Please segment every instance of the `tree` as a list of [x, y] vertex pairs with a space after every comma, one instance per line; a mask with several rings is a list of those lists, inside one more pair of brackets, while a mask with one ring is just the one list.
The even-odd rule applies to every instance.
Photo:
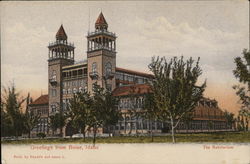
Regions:
[[118, 98], [113, 96], [110, 90], [105, 90], [104, 96], [103, 113], [104, 120], [103, 122], [103, 126], [108, 128], [109, 135], [110, 137], [110, 128], [111, 126], [115, 126], [117, 122], [118, 122], [121, 117], [121, 113], [118, 109], [119, 100]]
[[3, 112], [5, 112], [4, 120], [7, 125], [11, 128], [13, 132], [11, 135], [15, 135], [17, 137], [23, 133], [24, 131], [24, 115], [21, 111], [23, 102], [26, 100], [22, 98], [20, 98], [19, 92], [16, 92], [16, 88], [14, 84], [14, 82], [11, 86], [6, 89], [5, 87], [4, 90], [4, 94], [1, 96], [3, 101], [2, 103], [3, 108]]
[[[139, 110], [139, 105], [140, 95], [136, 93], [136, 88], [133, 84], [131, 87], [130, 85], [130, 89], [131, 89], [129, 93], [129, 98], [128, 96], [129, 101], [128, 105], [129, 105], [127, 114], [128, 114], [130, 118], [131, 120], [131, 118], [136, 120], [135, 128], [136, 130], [136, 136], [138, 135], [137, 124], [137, 122], [140, 116], [141, 116], [141, 112]], [[132, 130], [132, 125], [130, 125], [130, 129], [129, 134], [131, 134]], [[125, 127], [126, 129], [126, 124]], [[124, 118], [126, 119], [126, 117]], [[128, 120], [124, 120], [126, 121]]]
[[85, 136], [88, 124], [89, 124], [89, 116], [91, 108], [92, 102], [92, 100], [87, 92], [82, 92], [84, 93], [78, 93], [74, 95], [72, 99], [70, 99], [69, 106], [68, 118], [69, 118], [71, 122], [73, 127], [77, 129], [80, 129], [84, 137], [84, 142], [85, 140]]
[[10, 117], [4, 109], [4, 105], [2, 101], [1, 102], [1, 136], [3, 137], [12, 136], [14, 133], [12, 125], [11, 119]]
[[103, 109], [103, 105], [105, 100], [104, 99], [104, 88], [102, 88], [96, 83], [94, 83], [93, 90], [92, 102], [90, 114], [89, 121], [90, 119], [89, 125], [89, 129], [92, 128], [93, 132], [93, 144], [95, 144], [96, 140], [96, 135], [98, 128], [102, 127], [103, 123], [104, 114], [106, 114], [101, 110]]
[[203, 73], [199, 65], [199, 57], [194, 67], [193, 64], [194, 60], [191, 58], [185, 62], [182, 56], [179, 60], [177, 57], [172, 58], [168, 63], [165, 57], [159, 58], [158, 56], [157, 58], [153, 57], [150, 65], [149, 63], [149, 69], [154, 74], [154, 78], [152, 81], [152, 89], [154, 100], [156, 104], [156, 109], [158, 109], [160, 113], [161, 120], [164, 122], [168, 122], [171, 124], [172, 138], [173, 143], [175, 143], [175, 129], [178, 125], [180, 121], [188, 115], [193, 112], [195, 107], [200, 99], [202, 98], [204, 90], [206, 86], [205, 82], [199, 86], [196, 84], [199, 76]]
[[239, 116], [240, 117], [241, 117], [240, 123], [241, 125], [241, 129], [245, 131], [248, 131], [249, 119], [249, 111], [248, 111], [245, 109], [241, 109], [238, 114]]
[[148, 93], [144, 95], [144, 102], [142, 110], [142, 117], [145, 119], [150, 121], [150, 128], [151, 140], [153, 143], [153, 135], [152, 122], [155, 121], [159, 121], [159, 118], [160, 114], [158, 109], [157, 108], [154, 97], [153, 93], [149, 93], [151, 92], [149, 90]]
[[96, 136], [98, 128], [100, 128], [106, 125], [107, 126], [114, 125], [118, 122], [120, 114], [119, 115], [118, 106], [118, 100], [116, 100], [116, 98], [112, 96], [111, 92], [101, 87], [95, 83], [94, 82], [93, 91], [93, 96], [91, 96], [92, 100], [91, 109], [89, 115], [89, 129], [92, 128], [94, 136], [93, 139], [93, 144], [95, 144], [96, 140]]
[[[238, 79], [241, 84], [242, 85], [234, 85], [233, 88], [234, 89], [236, 90], [236, 93], [239, 97], [241, 105], [241, 109], [239, 113], [243, 120], [244, 123], [244, 119], [247, 124], [248, 127], [248, 121], [250, 117], [250, 52], [245, 49], [243, 51], [243, 57], [236, 57], [234, 60], [236, 67], [233, 71], [234, 76]], [[245, 126], [244, 129], [246, 129]]]
[[32, 99], [30, 96], [30, 93], [28, 93], [28, 95], [26, 99], [26, 110], [24, 116], [24, 124], [25, 132], [29, 133], [28, 134], [29, 139], [31, 135], [31, 132], [38, 123], [40, 119], [40, 114], [36, 115], [33, 112], [29, 111], [29, 104], [32, 103], [33, 100]]
[[50, 117], [50, 127], [52, 128], [52, 132], [54, 136], [54, 131], [56, 131], [59, 127], [60, 129], [60, 134], [61, 138], [63, 134], [62, 133], [62, 129], [65, 125], [66, 123], [66, 119], [67, 117], [62, 113], [55, 113], [55, 114], [50, 116], [49, 119]]
[[24, 117], [24, 122], [25, 132], [29, 133], [28, 134], [29, 139], [31, 136], [31, 132], [39, 122], [40, 120], [40, 114], [36, 115], [34, 113], [27, 111], [26, 110]]
[[235, 122], [234, 114], [227, 111], [225, 111], [224, 114], [227, 124], [227, 127], [228, 125], [231, 130], [233, 127], [233, 125]]

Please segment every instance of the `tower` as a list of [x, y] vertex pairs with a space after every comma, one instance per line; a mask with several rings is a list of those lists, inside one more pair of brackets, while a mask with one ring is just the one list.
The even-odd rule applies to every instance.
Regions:
[[87, 50], [88, 72], [88, 90], [91, 94], [92, 93], [93, 85], [96, 81], [98, 85], [107, 89], [112, 90], [115, 88], [115, 81], [114, 74], [115, 76], [116, 58], [116, 37], [115, 33], [109, 32], [108, 29], [108, 25], [102, 13], [101, 11], [95, 23], [95, 31], [93, 32], [89, 32], [87, 36]]
[[49, 44], [48, 49], [49, 49], [48, 56], [49, 57], [48, 62], [48, 84], [49, 104], [49, 112], [50, 114], [54, 114], [56, 112], [62, 112], [62, 84], [63, 86], [62, 79], [62, 67], [66, 65], [70, 65], [74, 63], [74, 48], [75, 48], [73, 44], [67, 42], [67, 35], [63, 27], [63, 25], [61, 25], [57, 33], [56, 34], [56, 41], [52, 43]]

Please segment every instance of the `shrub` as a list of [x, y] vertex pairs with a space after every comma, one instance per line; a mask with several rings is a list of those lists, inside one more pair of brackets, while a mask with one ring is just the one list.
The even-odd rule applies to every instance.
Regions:
[[44, 133], [39, 133], [38, 132], [37, 137], [41, 138], [45, 138], [46, 136], [46, 134]]

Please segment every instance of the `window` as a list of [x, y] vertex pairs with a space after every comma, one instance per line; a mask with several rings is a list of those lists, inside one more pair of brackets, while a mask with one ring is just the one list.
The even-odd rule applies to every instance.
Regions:
[[120, 73], [117, 72], [115, 76], [116, 76], [116, 79], [123, 80], [123, 75], [124, 74]]
[[119, 108], [123, 108], [123, 100], [120, 100], [119, 107]]
[[128, 76], [128, 81], [133, 82], [134, 80], [135, 79], [131, 76]]
[[82, 76], [83, 74], [83, 69], [81, 69], [77, 70], [77, 72], [78, 76]]
[[57, 90], [55, 89], [51, 89], [51, 93], [52, 97], [56, 97], [57, 95]]
[[124, 102], [124, 108], [128, 108], [128, 101], [126, 99]]
[[87, 75], [87, 68], [84, 68], [83, 71], [84, 75]]
[[51, 79], [54, 81], [56, 81], [56, 71], [54, 70], [52, 71], [52, 75]]
[[127, 81], [128, 80], [128, 76], [126, 75], [124, 75], [124, 81]]
[[66, 72], [61, 73], [63, 74], [63, 78], [67, 77], [66, 76]]
[[76, 75], [77, 77], [77, 71], [75, 69], [72, 73], [74, 78]]
[[51, 109], [52, 113], [55, 112], [56, 112], [56, 106], [55, 105], [51, 105]]
[[157, 122], [157, 128], [158, 130], [162, 129], [162, 124], [159, 122]]
[[139, 104], [138, 103], [138, 108], [142, 108], [143, 106], [143, 102], [142, 98], [139, 98], [138, 102]]
[[106, 75], [107, 76], [111, 74], [112, 70], [112, 66], [110, 62], [108, 62], [105, 67]]
[[63, 111], [66, 111], [66, 100], [64, 98], [63, 103]]
[[107, 88], [105, 88], [109, 91], [112, 91], [112, 85], [111, 84], [107, 84]]
[[71, 86], [71, 81], [68, 81], [68, 85], [66, 86]]
[[44, 118], [45, 125], [47, 125], [48, 121], [48, 119], [46, 118]]
[[83, 81], [81, 80], [78, 81], [78, 86], [82, 86], [83, 85]]
[[72, 86], [76, 86], [76, 81], [72, 81]]
[[140, 105], [140, 98], [137, 98], [136, 101], [136, 108], [140, 108], [139, 103]]
[[147, 124], [148, 126], [147, 121], [143, 121], [143, 129], [147, 129], [148, 128]]
[[67, 82], [62, 82], [64, 83], [64, 87], [67, 87]]
[[97, 72], [97, 63], [95, 61], [92, 65], [92, 72], [95, 73]]
[[75, 87], [73, 90], [74, 95], [75, 94], [77, 93], [77, 89]]
[[138, 78], [138, 84], [143, 84], [144, 82], [143, 83], [143, 78]]
[[71, 94], [72, 93], [72, 89], [70, 87], [68, 90], [68, 94]]
[[87, 89], [87, 85], [85, 85], [84, 90], [86, 93]]

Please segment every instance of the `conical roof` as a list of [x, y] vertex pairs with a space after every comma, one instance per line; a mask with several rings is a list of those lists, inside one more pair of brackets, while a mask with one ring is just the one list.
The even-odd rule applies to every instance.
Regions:
[[95, 27], [98, 28], [98, 27], [102, 27], [106, 29], [107, 29], [108, 25], [105, 19], [105, 17], [104, 17], [102, 12], [101, 12], [98, 17], [95, 23]]
[[67, 40], [67, 35], [63, 27], [63, 25], [61, 25], [57, 33], [56, 34], [56, 39], [59, 40]]

